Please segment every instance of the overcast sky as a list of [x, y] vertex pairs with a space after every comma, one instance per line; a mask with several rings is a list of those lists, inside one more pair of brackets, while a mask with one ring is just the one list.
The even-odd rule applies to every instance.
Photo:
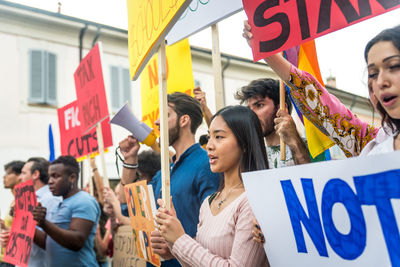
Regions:
[[[337, 88], [345, 90], [363, 96], [367, 96], [367, 91], [365, 83], [366, 77], [365, 65], [363, 57], [363, 53], [365, 45], [371, 38], [382, 30], [399, 24], [400, 8], [382, 15], [321, 37], [316, 40], [319, 62], [323, 79], [331, 75], [335, 76], [337, 80]], [[127, 29], [127, 19], [126, 0], [69, 0], [65, 1], [61, 0], [14, 0], [14, 2], [47, 10], [57, 12], [58, 2], [62, 2], [62, 13], [68, 15], [117, 27]], [[247, 18], [243, 11], [219, 23], [220, 41], [221, 52], [248, 58], [252, 58], [251, 51], [247, 44], [241, 36], [243, 21]], [[189, 38], [190, 44], [202, 47], [211, 48], [211, 31], [207, 29]]]

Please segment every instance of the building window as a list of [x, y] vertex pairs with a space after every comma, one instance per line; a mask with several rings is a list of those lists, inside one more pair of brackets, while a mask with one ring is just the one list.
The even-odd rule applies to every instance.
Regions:
[[127, 101], [131, 105], [131, 82], [130, 78], [129, 69], [119, 67], [111, 66], [111, 101], [112, 111], [114, 112], [118, 111]]
[[55, 54], [46, 51], [38, 50], [30, 50], [30, 80], [29, 103], [40, 104], [57, 105], [57, 65], [57, 58]]

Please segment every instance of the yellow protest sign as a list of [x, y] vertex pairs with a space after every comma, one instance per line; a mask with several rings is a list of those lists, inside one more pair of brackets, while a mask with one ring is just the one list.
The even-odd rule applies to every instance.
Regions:
[[185, 10], [191, 1], [187, 0], [155, 0], [151, 1], [145, 0], [127, 0], [128, 14], [128, 38], [129, 46], [130, 72], [132, 79], [136, 80], [144, 66], [154, 53], [169, 31]]
[[135, 183], [129, 184], [124, 187], [128, 210], [132, 228], [133, 237], [136, 245], [137, 256], [151, 263], [156, 266], [160, 266], [161, 264], [159, 255], [154, 253], [150, 245], [151, 232], [155, 230], [155, 224], [151, 208], [149, 190], [148, 192], [146, 181], [140, 181]]
[[[166, 46], [167, 68], [167, 83], [168, 93], [181, 92], [191, 95], [194, 87], [194, 82], [192, 69], [192, 65], [189, 41], [186, 39], [171, 46]], [[158, 54], [156, 54], [149, 62], [140, 77], [141, 87], [142, 122], [146, 123], [149, 127], [153, 128], [156, 135], [160, 135], [158, 127], [155, 126], [155, 122], [159, 116], [159, 87]]]

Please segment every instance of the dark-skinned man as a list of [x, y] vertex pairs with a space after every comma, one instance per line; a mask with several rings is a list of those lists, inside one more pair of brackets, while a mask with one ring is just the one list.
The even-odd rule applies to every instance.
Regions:
[[36, 244], [46, 250], [46, 261], [48, 266], [55, 266], [59, 267], [68, 266], [98, 266], [94, 250], [94, 238], [100, 214], [100, 210], [96, 200], [87, 193], [78, 189], [79, 166], [75, 159], [69, 156], [61, 156], [50, 164], [49, 169], [49, 190], [56, 196], [60, 196], [64, 199], [57, 208], [53, 210], [50, 217], [51, 221], [46, 220], [46, 209], [39, 204], [34, 210], [33, 214], [38, 226], [44, 230], [42, 231], [36, 229], [34, 240]]

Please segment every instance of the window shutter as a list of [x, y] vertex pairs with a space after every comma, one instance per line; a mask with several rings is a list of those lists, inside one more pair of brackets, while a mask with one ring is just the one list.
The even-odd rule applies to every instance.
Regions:
[[124, 69], [126, 68], [122, 69], [123, 87], [123, 97], [121, 105], [122, 103], [123, 105], [126, 101], [127, 102], [130, 104], [131, 104], [131, 83], [129, 69]]
[[117, 67], [113, 67], [112, 65], [111, 70], [111, 101], [112, 111], [117, 111], [120, 107], [120, 100], [119, 83], [120, 85], [119, 76], [119, 72]]
[[29, 102], [34, 103], [43, 103], [45, 102], [44, 69], [44, 59], [43, 52], [39, 50], [30, 50], [30, 83]]
[[51, 53], [47, 53], [47, 80], [46, 78], [47, 84], [47, 103], [56, 106], [57, 104], [57, 59], [55, 54]]

